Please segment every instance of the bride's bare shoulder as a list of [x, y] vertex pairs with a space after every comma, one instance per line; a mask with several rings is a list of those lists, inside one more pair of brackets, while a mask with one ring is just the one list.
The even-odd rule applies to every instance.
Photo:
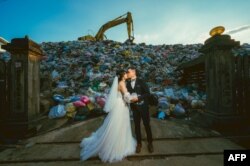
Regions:
[[124, 81], [120, 81], [119, 84], [119, 86], [125, 86], [126, 85]]
[[119, 89], [123, 89], [127, 86], [126, 85], [124, 81], [120, 81], [119, 84]]

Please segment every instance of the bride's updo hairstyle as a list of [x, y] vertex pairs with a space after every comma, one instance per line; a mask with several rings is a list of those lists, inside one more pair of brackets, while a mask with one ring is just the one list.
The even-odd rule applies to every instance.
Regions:
[[119, 70], [119, 72], [118, 70], [116, 74], [118, 78], [119, 83], [120, 82], [126, 73], [126, 71], [124, 70]]

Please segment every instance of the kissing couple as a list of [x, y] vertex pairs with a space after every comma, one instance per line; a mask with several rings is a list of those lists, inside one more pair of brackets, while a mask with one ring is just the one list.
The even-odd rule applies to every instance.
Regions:
[[[86, 160], [94, 156], [98, 156], [104, 162], [115, 162], [120, 161], [127, 156], [135, 153], [140, 153], [142, 146], [141, 129], [140, 125], [142, 119], [144, 125], [147, 136], [147, 143], [148, 150], [151, 154], [154, 151], [152, 142], [153, 142], [151, 129], [150, 124], [150, 120], [148, 99], [150, 95], [149, 89], [145, 81], [137, 77], [137, 72], [136, 68], [131, 66], [126, 70], [122, 70], [118, 71], [113, 81], [106, 103], [104, 107], [104, 111], [108, 113], [103, 123], [96, 131], [91, 134], [91, 136], [82, 140], [80, 145], [81, 149], [80, 156], [81, 160]], [[130, 120], [130, 115], [129, 110], [132, 110], [135, 129], [136, 140], [132, 135]]]

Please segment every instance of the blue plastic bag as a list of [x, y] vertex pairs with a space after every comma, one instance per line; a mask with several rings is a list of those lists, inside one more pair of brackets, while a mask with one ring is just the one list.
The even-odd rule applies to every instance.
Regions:
[[182, 106], [181, 104], [176, 104], [175, 108], [174, 109], [173, 114], [177, 116], [184, 116], [185, 114], [185, 110]]
[[57, 78], [60, 76], [58, 72], [55, 70], [53, 70], [51, 75], [52, 77], [52, 79], [56, 79]]
[[48, 115], [50, 119], [59, 118], [64, 117], [66, 114], [65, 106], [60, 104], [56, 106], [55, 106], [50, 109], [49, 115]]
[[81, 99], [80, 96], [72, 96], [68, 99], [70, 99], [70, 103], [71, 102], [79, 101]]
[[165, 112], [161, 111], [158, 113], [158, 117], [156, 118], [161, 119], [165, 119], [166, 115]]
[[172, 98], [174, 98], [175, 97], [174, 92], [172, 88], [169, 88], [164, 90], [166, 96]]
[[178, 98], [182, 99], [183, 100], [187, 100], [188, 98], [188, 90], [186, 89], [181, 89], [178, 93]]
[[65, 81], [61, 81], [60, 83], [59, 81], [57, 87], [60, 88], [68, 88], [68, 86], [66, 82]]
[[160, 101], [159, 102], [158, 107], [162, 108], [163, 109], [167, 109], [169, 107], [169, 103], [165, 100], [166, 101], [162, 100]]
[[61, 103], [64, 102], [64, 97], [61, 95], [55, 94], [53, 97], [54, 101]]

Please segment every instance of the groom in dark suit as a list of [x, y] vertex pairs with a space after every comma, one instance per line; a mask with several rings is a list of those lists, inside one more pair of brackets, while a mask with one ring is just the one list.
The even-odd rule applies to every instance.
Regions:
[[135, 67], [129, 67], [127, 71], [127, 75], [130, 80], [127, 83], [127, 88], [130, 93], [131, 94], [136, 93], [138, 97], [131, 101], [130, 107], [133, 113], [134, 124], [135, 126], [135, 131], [137, 142], [136, 153], [140, 153], [142, 145], [141, 138], [141, 129], [140, 124], [142, 119], [145, 129], [147, 135], [148, 147], [149, 152], [151, 153], [153, 152], [152, 135], [150, 124], [150, 118], [149, 111], [148, 98], [150, 94], [149, 89], [144, 80], [138, 78], [137, 75], [137, 71]]

